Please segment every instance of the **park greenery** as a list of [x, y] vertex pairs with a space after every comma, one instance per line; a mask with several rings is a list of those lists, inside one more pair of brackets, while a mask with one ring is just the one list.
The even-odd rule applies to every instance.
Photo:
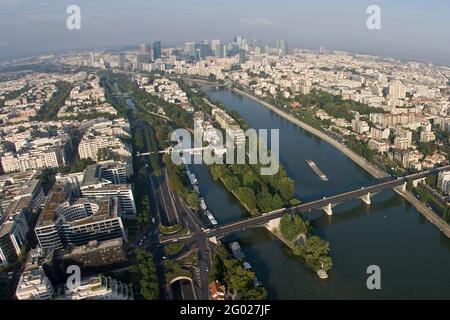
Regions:
[[146, 300], [157, 300], [159, 297], [159, 289], [157, 277], [156, 272], [156, 268], [153, 255], [142, 249], [135, 249], [136, 259], [136, 264], [131, 266], [130, 270], [132, 274], [132, 278], [133, 282], [137, 288], [138, 295]]
[[385, 113], [384, 109], [371, 107], [366, 104], [351, 100], [342, 99], [342, 97], [338, 95], [333, 95], [323, 91], [313, 91], [309, 94], [296, 96], [294, 100], [300, 103], [301, 106], [305, 108], [310, 108], [312, 107], [324, 110], [328, 114], [336, 118], [342, 118], [350, 122], [354, 117], [355, 111], [361, 115], [367, 115], [371, 113]]
[[166, 280], [168, 284], [169, 283], [173, 280], [178, 277], [185, 277], [192, 278], [192, 273], [188, 270], [184, 268], [183, 267], [180, 263], [174, 260], [172, 260], [166, 259], [168, 260], [164, 260], [164, 268], [166, 276]]
[[262, 300], [267, 298], [267, 292], [262, 286], [255, 286], [254, 281], [255, 277], [255, 273], [249, 270], [246, 270], [243, 266], [243, 261], [232, 258], [225, 248], [222, 246], [217, 246], [213, 262], [210, 273], [210, 281], [218, 281], [223, 284], [224, 284], [228, 293], [234, 292], [237, 296], [238, 299], [247, 300]]
[[182, 230], [182, 226], [179, 224], [175, 224], [171, 226], [166, 226], [160, 225], [160, 227], [159, 228], [161, 233], [165, 235], [169, 235], [174, 234]]
[[329, 255], [330, 250], [329, 246], [329, 242], [317, 236], [313, 235], [313, 236], [308, 237], [305, 244], [296, 244], [293, 251], [295, 255], [298, 255], [304, 258], [306, 264], [314, 270], [317, 271], [322, 268], [326, 271], [331, 270], [333, 264], [330, 256]]
[[163, 157], [163, 162], [169, 176], [170, 184], [172, 188], [187, 204], [191, 209], [196, 209], [199, 207], [200, 201], [199, 195], [195, 192], [190, 190], [190, 183], [185, 168], [185, 166], [181, 164], [179, 165], [174, 164], [169, 154], [165, 154]]
[[172, 256], [176, 255], [180, 253], [184, 247], [184, 243], [179, 242], [177, 243], [172, 243], [165, 246], [165, 251], [166, 255], [171, 256]]
[[214, 180], [220, 180], [228, 191], [234, 194], [244, 207], [254, 216], [267, 212], [282, 208], [292, 203], [294, 199], [295, 188], [293, 180], [287, 176], [285, 171], [282, 167], [274, 176], [263, 176], [259, 175], [259, 165], [240, 164], [228, 165], [220, 165], [214, 164], [209, 166], [212, 176]]
[[[432, 207], [445, 221], [450, 222], [450, 207], [448, 203], [440, 199], [436, 196], [428, 189], [423, 185], [419, 184], [416, 188], [412, 188], [413, 193], [418, 197], [420, 201]], [[427, 182], [432, 183], [430, 180], [434, 178], [427, 179]]]
[[[287, 176], [286, 172], [281, 164], [278, 172], [274, 175], [260, 175], [262, 164], [249, 164], [247, 160], [247, 164], [236, 164], [230, 165], [214, 164], [209, 166], [210, 171], [214, 180], [220, 180], [228, 191], [234, 194], [244, 207], [254, 216], [298, 203], [298, 200], [294, 199], [295, 193], [295, 185], [293, 180]], [[237, 112], [228, 112], [241, 127], [245, 131], [249, 126], [245, 121]]]
[[57, 120], [57, 114], [60, 109], [64, 104], [66, 100], [69, 96], [73, 86], [69, 83], [62, 81], [58, 81], [55, 85], [57, 89], [49, 101], [45, 102], [37, 114], [34, 120], [41, 121], [46, 121]]
[[294, 215], [284, 214], [280, 221], [280, 229], [284, 238], [292, 242], [294, 242], [297, 240], [298, 236], [302, 234], [307, 235], [309, 231], [310, 227], [309, 222], [304, 220], [298, 215]]
[[301, 216], [297, 215], [292, 216], [288, 214], [285, 214], [280, 221], [280, 230], [282, 235], [291, 245], [294, 254], [302, 257], [310, 268], [317, 271], [323, 267], [324, 270], [329, 271], [332, 267], [332, 260], [329, 254], [330, 250], [329, 246], [329, 242], [317, 236], [311, 234], [311, 228], [308, 221], [303, 220]]

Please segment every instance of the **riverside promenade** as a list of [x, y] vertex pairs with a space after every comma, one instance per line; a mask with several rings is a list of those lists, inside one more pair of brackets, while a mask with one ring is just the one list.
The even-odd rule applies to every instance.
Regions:
[[[300, 127], [336, 148], [374, 177], [377, 178], [385, 178], [386, 174], [374, 165], [342, 144], [321, 131], [303, 122], [289, 114], [251, 94], [235, 88], [230, 88], [228, 89], [235, 93], [244, 96], [257, 102], [266, 107], [285, 119]], [[401, 195], [404, 199], [412, 204], [415, 208], [444, 234], [450, 239], [450, 225], [438, 215], [415, 197], [410, 191], [403, 191], [396, 187], [394, 191]]]

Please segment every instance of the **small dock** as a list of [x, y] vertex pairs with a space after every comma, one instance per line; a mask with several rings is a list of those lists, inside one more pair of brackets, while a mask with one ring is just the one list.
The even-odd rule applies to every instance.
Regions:
[[310, 160], [306, 160], [307, 163], [314, 172], [315, 173], [319, 176], [320, 179], [324, 181], [328, 181], [328, 178], [323, 172], [317, 165], [314, 161]]

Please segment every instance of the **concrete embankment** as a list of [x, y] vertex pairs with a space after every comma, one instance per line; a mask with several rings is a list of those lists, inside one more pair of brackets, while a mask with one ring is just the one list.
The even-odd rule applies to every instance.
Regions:
[[[303, 122], [287, 113], [268, 103], [258, 98], [251, 94], [235, 88], [231, 88], [230, 90], [235, 93], [244, 96], [261, 104], [276, 113], [280, 116], [325, 141], [340, 151], [369, 173], [376, 178], [381, 178], [386, 177], [385, 173], [362, 157], [351, 150], [346, 146], [340, 143], [323, 132]], [[409, 202], [429, 221], [439, 228], [446, 236], [450, 238], [450, 225], [439, 216], [435, 212], [431, 210], [414, 196], [411, 192], [394, 189], [395, 193], [396, 192]]]

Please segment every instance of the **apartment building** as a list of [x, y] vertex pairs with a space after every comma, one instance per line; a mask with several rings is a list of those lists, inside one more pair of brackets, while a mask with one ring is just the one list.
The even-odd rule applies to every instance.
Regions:
[[78, 246], [86, 244], [94, 240], [101, 241], [122, 238], [125, 242], [127, 240], [119, 210], [119, 200], [115, 197], [104, 197], [100, 199], [74, 198], [67, 184], [60, 182], [53, 187], [46, 201], [35, 228], [35, 231], [40, 247], [44, 249], [50, 249], [61, 250], [72, 245]]
[[27, 242], [27, 235], [29, 231], [29, 226], [28, 222], [30, 218], [31, 213], [39, 207], [44, 197], [43, 191], [39, 180], [32, 180], [23, 186], [20, 191], [9, 204], [7, 209], [0, 217], [0, 264], [11, 264], [16, 262], [22, 253], [23, 247]]
[[111, 121], [107, 121], [95, 124], [88, 128], [82, 138], [78, 147], [78, 151], [80, 159], [87, 159], [89, 158], [95, 161], [98, 159], [99, 151], [103, 149], [117, 156], [125, 158], [131, 156], [131, 149], [124, 141], [124, 137], [129, 137], [130, 133], [130, 128], [128, 123], [123, 118]]
[[246, 138], [244, 132], [232, 117], [228, 115], [225, 111], [219, 108], [214, 107], [211, 112], [214, 118], [222, 128], [226, 130], [226, 133], [232, 138], [236, 145], [240, 145], [245, 144]]
[[16, 290], [15, 295], [18, 300], [49, 300], [53, 298], [54, 290], [53, 286], [50, 280], [46, 275], [42, 267], [37, 268], [25, 271], [21, 276], [18, 284]]
[[56, 168], [65, 165], [67, 156], [72, 151], [72, 143], [70, 137], [67, 135], [61, 135], [57, 137], [36, 139], [27, 144], [27, 146], [23, 148], [18, 152], [8, 152], [2, 155], [0, 159], [3, 170], [5, 173], [16, 172], [21, 172], [31, 170], [46, 168]]

